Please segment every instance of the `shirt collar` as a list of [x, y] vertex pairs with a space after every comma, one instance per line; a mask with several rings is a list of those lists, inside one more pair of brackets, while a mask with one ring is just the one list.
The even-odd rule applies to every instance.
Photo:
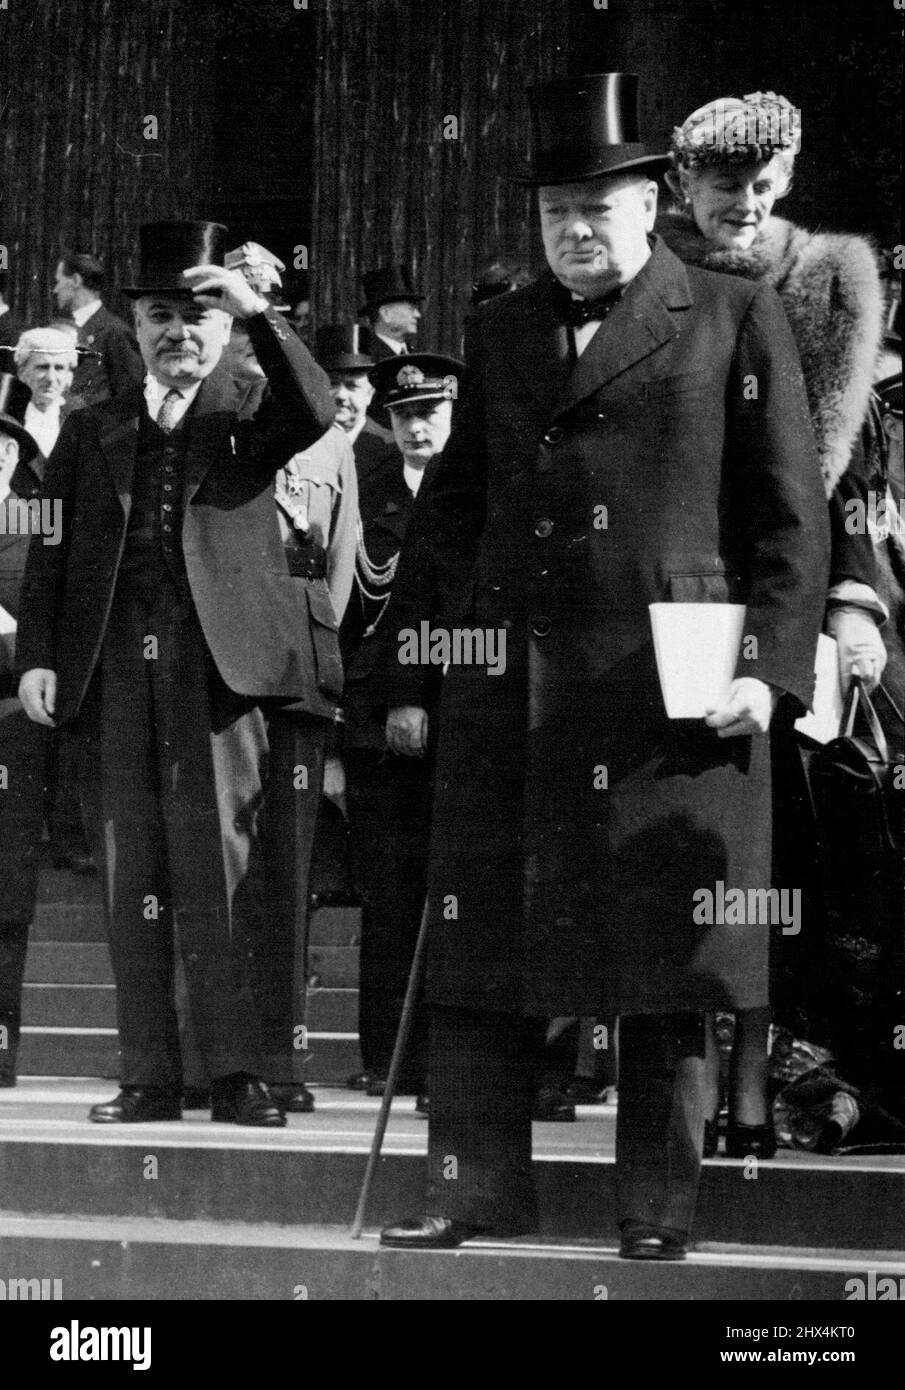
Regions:
[[87, 321], [102, 305], [101, 299], [95, 299], [72, 310], [72, 318], [78, 327], [82, 327]]

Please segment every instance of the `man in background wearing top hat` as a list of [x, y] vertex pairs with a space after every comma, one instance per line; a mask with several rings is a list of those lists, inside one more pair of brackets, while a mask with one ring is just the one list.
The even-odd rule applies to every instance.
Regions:
[[[421, 316], [420, 306], [425, 296], [414, 286], [408, 266], [400, 265], [379, 268], [362, 273], [364, 301], [360, 309], [361, 314], [367, 316], [370, 325], [367, 337], [367, 351], [376, 363], [393, 356], [402, 355], [410, 351], [410, 339], [416, 334]], [[385, 410], [372, 401], [368, 414], [380, 427], [389, 432], [390, 418]]]
[[42, 460], [37, 444], [22, 424], [32, 397], [29, 388], [10, 373], [0, 372], [0, 765], [4, 770], [4, 784], [0, 794], [0, 1087], [15, 1086], [22, 989], [29, 927], [34, 915], [46, 769], [49, 744], [48, 733], [27, 718], [18, 699], [15, 680], [16, 624], [21, 618], [21, 586], [40, 487]]
[[[261, 1083], [260, 1038], [248, 962], [234, 931], [261, 802], [267, 746], [262, 705], [291, 703], [331, 719], [342, 687], [335, 614], [322, 585], [324, 553], [313, 543], [302, 582], [289, 571], [274, 506], [272, 481], [279, 466], [328, 430], [334, 414], [326, 379], [291, 329], [238, 272], [223, 267], [225, 227], [209, 222], [163, 222], [142, 227], [140, 281], [126, 292], [135, 302], [136, 329], [147, 374], [142, 392], [76, 413], [67, 420], [47, 468], [43, 495], [62, 506], [62, 543], [29, 548], [19, 638], [20, 697], [31, 718], [49, 727], [80, 721], [96, 750], [98, 815], [104, 829], [111, 950], [117, 987], [122, 1092], [111, 1102], [91, 1109], [97, 1123], [180, 1118], [182, 1085], [178, 1032], [173, 1000], [174, 934], [185, 963], [189, 1004], [202, 1057], [212, 1081], [212, 1119], [272, 1127], [286, 1122]], [[267, 379], [240, 388], [219, 365], [233, 316], [244, 320]]]
[[[779, 696], [800, 710], [810, 705], [828, 562], [826, 512], [800, 366], [780, 302], [772, 288], [684, 267], [652, 232], [658, 191], [651, 174], [667, 163], [638, 139], [635, 78], [622, 73], [566, 78], [532, 91], [536, 153], [523, 182], [536, 188], [549, 273], [475, 312], [466, 353], [468, 381], [449, 443], [414, 510], [385, 623], [390, 633], [416, 628], [431, 605], [437, 573], [449, 575], [448, 621], [508, 635], [505, 673], [454, 663], [445, 677], [430, 862], [427, 998], [432, 1009], [428, 1213], [384, 1230], [383, 1243], [411, 1249], [456, 1245], [478, 1233], [536, 1230], [538, 1219], [531, 1161], [531, 1060], [544, 1017], [621, 1015], [616, 1186], [624, 1258], [682, 1259], [692, 1226], [703, 1144], [704, 1011], [766, 1003], [768, 925], [699, 925], [694, 895], [717, 884], [767, 890], [771, 883], [768, 725]], [[746, 642], [725, 701], [697, 722], [667, 720], [654, 660], [648, 604], [731, 601], [747, 603]], [[402, 716], [417, 699], [418, 668], [397, 664], [388, 722], [399, 747], [420, 737], [420, 721]]]
[[[382, 361], [369, 373], [377, 401], [389, 409], [397, 447], [369, 465], [358, 463], [361, 524], [353, 595], [340, 633], [345, 671], [343, 742], [352, 848], [363, 899], [359, 995], [359, 1035], [364, 1072], [348, 1078], [350, 1087], [381, 1095], [389, 1069], [422, 912], [425, 889], [436, 732], [432, 725], [442, 682], [441, 668], [420, 669], [421, 681], [407, 718], [421, 721], [418, 747], [396, 748], [378, 718], [386, 661], [396, 661], [396, 645], [384, 645], [383, 615], [390, 597], [398, 556], [426, 468], [434, 466], [448, 439], [463, 365], [458, 360], [435, 354], [420, 353]], [[415, 1016], [400, 1084], [402, 1090], [423, 1093], [426, 1080], [426, 1014], [421, 1006]]]
[[354, 451], [358, 468], [380, 461], [389, 453], [395, 455], [391, 430], [382, 427], [367, 413], [374, 396], [374, 387], [368, 378], [376, 362], [366, 344], [367, 332], [357, 324], [333, 323], [324, 326], [317, 331], [315, 357], [328, 375], [336, 411], [336, 422], [345, 432]]

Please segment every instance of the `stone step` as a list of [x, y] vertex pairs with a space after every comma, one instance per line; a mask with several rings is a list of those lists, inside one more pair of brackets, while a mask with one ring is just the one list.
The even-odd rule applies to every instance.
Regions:
[[67, 942], [51, 941], [30, 941], [26, 961], [25, 979], [27, 983], [92, 984], [112, 985], [113, 979], [108, 947], [101, 943]]
[[274, 1227], [261, 1224], [95, 1218], [60, 1219], [0, 1217], [0, 1257], [22, 1279], [48, 1279], [48, 1290], [66, 1300], [88, 1300], [461, 1301], [742, 1300], [746, 1301], [844, 1300], [847, 1285], [874, 1270], [878, 1279], [905, 1280], [905, 1253], [878, 1259], [869, 1253], [825, 1250], [809, 1255], [782, 1247], [701, 1245], [683, 1263], [655, 1265], [618, 1260], [613, 1244], [546, 1242], [533, 1237], [510, 1242], [476, 1241], [459, 1250], [416, 1254], [380, 1248], [373, 1230], [355, 1242], [343, 1226]]
[[30, 931], [30, 942], [57, 942], [62, 943], [79, 942], [94, 943], [107, 941], [107, 926], [104, 912], [100, 903], [75, 902], [39, 902], [36, 906], [35, 915]]
[[337, 989], [356, 989], [359, 981], [359, 952], [357, 946], [326, 946], [310, 944], [308, 956], [309, 982], [314, 987]]
[[[34, 942], [106, 942], [108, 938], [105, 915], [100, 901], [71, 901], [67, 900], [38, 901], [29, 939]], [[310, 942], [317, 945], [354, 947], [360, 943], [360, 908], [321, 908], [312, 913], [310, 925]]]
[[[114, 987], [105, 985], [33, 984], [25, 984], [23, 995], [23, 1023], [35, 1027], [62, 1026], [68, 1027], [111, 1028], [116, 1027], [116, 1000]], [[308, 1028], [315, 1033], [356, 1033], [358, 1018], [358, 991], [351, 989], [315, 989], [309, 991], [308, 1012]]]
[[38, 1028], [54, 1026], [96, 1028], [116, 1028], [116, 994], [113, 985], [97, 985], [37, 984], [31, 983], [24, 986], [22, 1007], [24, 1025]]
[[[116, 1078], [120, 1073], [116, 1030], [112, 1027], [66, 1026], [23, 1026], [18, 1061], [19, 1076], [107, 1077]], [[320, 1083], [341, 1083], [351, 1074], [362, 1069], [357, 1037], [354, 1032], [340, 1033], [315, 1032], [309, 1032], [306, 1077]]]
[[[103, 1083], [33, 1082], [0, 1095], [0, 1208], [10, 1214], [223, 1221], [293, 1225], [341, 1225], [352, 1219], [379, 1106], [377, 1101], [318, 1086], [315, 1114], [290, 1116], [286, 1130], [265, 1131], [211, 1122], [204, 1112], [191, 1112], [182, 1123], [97, 1127], [86, 1121], [88, 1105], [111, 1094]], [[783, 1244], [810, 1258], [825, 1249], [887, 1252], [905, 1251], [905, 1205], [901, 1201], [905, 1163], [902, 1156], [825, 1158], [784, 1151], [752, 1177], [741, 1161], [721, 1159], [705, 1162], [695, 1228], [697, 1241], [753, 1245]], [[534, 1125], [535, 1168], [543, 1235], [563, 1240], [612, 1241], [616, 1215], [613, 1152], [614, 1117], [611, 1107], [604, 1114], [583, 1112], [577, 1125]], [[423, 1209], [427, 1127], [407, 1097], [395, 1103], [367, 1218], [375, 1226]]]
[[308, 1027], [312, 1032], [357, 1034], [358, 1022], [358, 991], [353, 989], [311, 988], [308, 994]]

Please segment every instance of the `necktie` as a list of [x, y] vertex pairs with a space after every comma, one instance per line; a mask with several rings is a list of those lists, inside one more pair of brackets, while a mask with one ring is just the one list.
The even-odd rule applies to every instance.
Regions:
[[179, 402], [183, 399], [179, 390], [172, 388], [166, 394], [163, 399], [157, 419], [157, 423], [160, 429], [167, 434], [171, 433], [176, 424], [176, 409]]

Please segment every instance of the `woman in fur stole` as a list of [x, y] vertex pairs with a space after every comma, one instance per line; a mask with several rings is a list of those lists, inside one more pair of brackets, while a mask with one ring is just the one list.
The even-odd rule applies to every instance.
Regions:
[[[810, 232], [772, 214], [775, 202], [789, 191], [800, 140], [800, 113], [785, 99], [770, 92], [717, 100], [694, 112], [673, 134], [673, 169], [666, 178], [680, 206], [660, 219], [657, 231], [686, 264], [767, 281], [779, 292], [798, 345], [831, 517], [833, 551], [825, 630], [837, 640], [843, 684], [857, 671], [870, 689], [878, 683], [887, 659], [879, 628], [888, 615], [876, 591], [876, 567], [870, 534], [851, 535], [846, 527], [846, 504], [856, 497], [866, 502], [869, 483], [862, 439], [882, 333], [883, 301], [876, 259], [870, 245], [858, 236]], [[730, 1067], [727, 1154], [772, 1157], [777, 1144], [767, 1111], [769, 1010], [738, 1013]], [[805, 800], [796, 781], [800, 768], [790, 729], [774, 765], [774, 797], [782, 826], [801, 824]], [[786, 838], [778, 846], [777, 882], [801, 883], [807, 840]], [[713, 1088], [704, 1152], [716, 1153], [719, 1100], [718, 1054], [715, 1037], [711, 1044]]]

